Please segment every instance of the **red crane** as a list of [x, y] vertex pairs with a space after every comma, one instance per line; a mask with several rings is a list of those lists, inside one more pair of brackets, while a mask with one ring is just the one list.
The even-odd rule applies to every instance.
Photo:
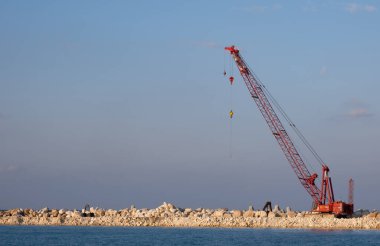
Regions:
[[[300, 182], [309, 194], [313, 200], [314, 207], [314, 211], [328, 213], [333, 213], [339, 216], [352, 215], [353, 205], [345, 203], [341, 201], [335, 201], [331, 179], [329, 176], [329, 169], [309, 143], [286, 114], [284, 111], [257, 77], [250, 69], [240, 54], [239, 50], [235, 46], [225, 47], [225, 50], [229, 51], [236, 64], [239, 71], [253, 99], [257, 105], [265, 120], [283, 152], [285, 156]], [[292, 141], [269, 100], [270, 99], [303, 142], [318, 160], [322, 167], [321, 189], [316, 186], [315, 181], [318, 176], [316, 173], [311, 174]]]

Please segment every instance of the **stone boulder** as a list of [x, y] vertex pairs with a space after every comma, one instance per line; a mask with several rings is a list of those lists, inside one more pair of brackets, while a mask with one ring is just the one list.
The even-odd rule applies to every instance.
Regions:
[[82, 213], [76, 210], [74, 210], [71, 214], [71, 215], [73, 218], [77, 218], [82, 217]]
[[372, 212], [367, 215], [365, 216], [368, 218], [376, 218], [378, 214], [378, 212]]
[[287, 217], [289, 218], [293, 218], [297, 216], [297, 213], [293, 211], [288, 211], [286, 214]]
[[259, 218], [263, 218], [267, 217], [267, 212], [265, 211], [259, 211], [255, 212], [255, 217]]
[[303, 211], [299, 213], [298, 212], [296, 217], [300, 218], [305, 217], [305, 212]]
[[278, 212], [269, 212], [268, 214], [268, 218], [282, 217], [281, 216], [279, 212]]
[[172, 209], [176, 209], [176, 205], [175, 207], [174, 205], [170, 203], [164, 202], [161, 206], [157, 207], [162, 210], [169, 211]]
[[223, 216], [223, 218], [232, 218], [232, 214], [230, 213], [224, 213]]
[[[130, 214], [130, 210], [125, 208], [126, 209], [123, 209], [119, 211], [121, 216], [124, 217], [129, 216]], [[97, 209], [95, 212], [95, 213], [97, 217], [104, 216], [104, 214], [105, 216], [105, 211], [103, 210], [101, 209]], [[104, 212], [103, 212], [101, 211], [104, 211]]]
[[183, 217], [188, 217], [192, 211], [192, 209], [190, 208], [185, 208], [183, 212], [182, 213]]
[[25, 216], [25, 213], [23, 209], [18, 209], [16, 213], [16, 215], [20, 217], [21, 216]]
[[282, 211], [279, 206], [279, 205], [276, 204], [274, 207], [273, 211], [271, 212], [278, 213], [282, 212]]
[[233, 210], [232, 213], [232, 217], [242, 217], [243, 215], [242, 211], [238, 210]]
[[223, 216], [225, 212], [224, 210], [216, 210], [212, 215], [212, 217], [223, 217]]
[[105, 212], [105, 216], [109, 216], [114, 217], [117, 215], [118, 211], [117, 210], [109, 209]]
[[33, 209], [27, 208], [28, 209], [24, 209], [24, 214], [25, 216], [29, 216], [33, 213]]
[[95, 216], [98, 217], [105, 216], [105, 210], [101, 209], [100, 210], [99, 208], [95, 210]]
[[243, 213], [243, 217], [247, 218], [252, 217], [256, 216], [255, 215], [255, 212], [252, 210], [248, 210]]
[[20, 209], [13, 209], [5, 211], [8, 212], [6, 213], [10, 215], [8, 216], [16, 216], [18, 214], [19, 210]]
[[60, 212], [56, 209], [52, 209], [51, 212], [51, 216], [53, 217], [57, 217], [59, 213]]

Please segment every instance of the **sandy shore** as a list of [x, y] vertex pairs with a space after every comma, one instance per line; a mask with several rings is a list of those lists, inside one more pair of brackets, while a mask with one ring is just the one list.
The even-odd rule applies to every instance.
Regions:
[[45, 208], [40, 210], [24, 209], [14, 209], [0, 212], [0, 225], [28, 225], [59, 226], [148, 226], [171, 227], [219, 227], [242, 228], [303, 228], [326, 229], [380, 229], [380, 213], [377, 212], [356, 214], [355, 218], [336, 218], [332, 215], [328, 214], [317, 214], [309, 212], [297, 212], [289, 210], [285, 211], [275, 208], [273, 212], [255, 211], [251, 209], [245, 210], [207, 209], [201, 208], [195, 209], [185, 208], [187, 209], [178, 208], [169, 203], [165, 203], [157, 208], [151, 209], [140, 209], [132, 208], [119, 210], [91, 208], [87, 211], [83, 210], [79, 211], [75, 210], [55, 209], [51, 209]]

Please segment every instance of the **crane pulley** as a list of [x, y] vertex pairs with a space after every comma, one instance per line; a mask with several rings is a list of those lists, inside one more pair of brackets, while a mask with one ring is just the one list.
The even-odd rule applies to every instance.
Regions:
[[[260, 111], [288, 161], [300, 182], [311, 197], [315, 206], [313, 211], [323, 212], [327, 212], [342, 216], [352, 214], [353, 210], [353, 204], [348, 204], [341, 201], [335, 201], [331, 179], [329, 176], [329, 169], [316, 152], [290, 119], [265, 87], [257, 77], [250, 69], [240, 54], [239, 50], [234, 46], [224, 47], [231, 55], [252, 97]], [[319, 189], [315, 183], [318, 176], [316, 173], [311, 174], [296, 148], [294, 144], [271, 104], [269, 98], [291, 126], [300, 137], [302, 141], [317, 159], [322, 166], [322, 171], [321, 188]], [[232, 85], [233, 80], [230, 79]]]

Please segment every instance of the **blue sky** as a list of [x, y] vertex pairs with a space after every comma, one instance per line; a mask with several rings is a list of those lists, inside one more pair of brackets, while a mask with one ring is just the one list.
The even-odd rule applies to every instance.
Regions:
[[[236, 44], [250, 66], [280, 103], [330, 167], [337, 199], [347, 200], [348, 178], [355, 179], [355, 199], [357, 208], [379, 208], [378, 190], [379, 184], [379, 88], [378, 70], [380, 63], [379, 1], [6, 1], [0, 2], [0, 176], [0, 208], [21, 207], [80, 207], [87, 203], [95, 206], [121, 208], [134, 204], [140, 207], [156, 207], [165, 200], [183, 207], [214, 207], [245, 208], [251, 204], [260, 208], [267, 200], [297, 209], [310, 209], [311, 200], [295, 176], [236, 71], [231, 103], [229, 82], [223, 75], [224, 63], [231, 64], [223, 46]], [[235, 113], [232, 125], [232, 159], [230, 155], [230, 121], [227, 115], [232, 107]], [[308, 161], [319, 174], [320, 169], [305, 152]]]

